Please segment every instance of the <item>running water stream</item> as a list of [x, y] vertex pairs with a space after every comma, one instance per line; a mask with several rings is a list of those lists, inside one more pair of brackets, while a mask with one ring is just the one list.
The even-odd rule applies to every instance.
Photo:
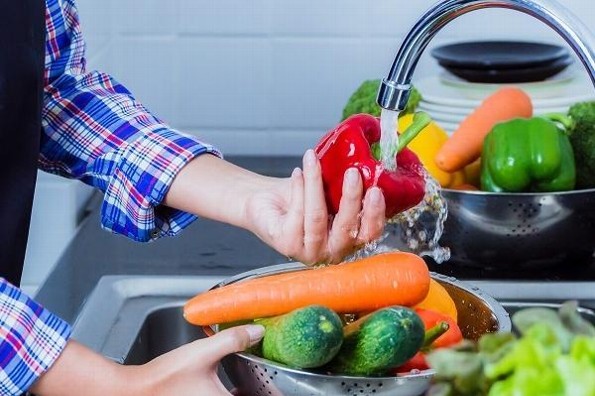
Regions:
[[385, 169], [393, 171], [397, 169], [396, 158], [396, 152], [398, 144], [398, 122], [399, 112], [383, 109], [381, 111], [380, 122], [381, 130], [380, 145], [381, 161]]
[[[439, 183], [423, 169], [426, 189], [424, 198], [418, 205], [404, 212], [398, 214], [387, 222], [383, 236], [379, 239], [368, 244], [351, 256], [348, 260], [353, 260], [388, 251], [398, 250], [411, 252], [421, 256], [428, 256], [438, 263], [442, 263], [450, 259], [450, 249], [440, 246], [439, 241], [442, 235], [447, 215], [447, 204], [441, 193], [441, 189]], [[380, 142], [381, 156], [381, 162], [385, 168], [393, 170], [397, 169], [396, 156], [396, 148], [398, 144], [398, 119], [399, 113], [383, 109], [381, 115], [381, 138]]]

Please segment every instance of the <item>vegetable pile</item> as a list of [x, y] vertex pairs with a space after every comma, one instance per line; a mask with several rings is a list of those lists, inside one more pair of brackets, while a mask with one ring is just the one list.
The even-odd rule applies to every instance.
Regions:
[[[578, 189], [595, 188], [595, 101], [575, 103], [566, 114], [535, 115], [531, 98], [521, 89], [512, 86], [499, 89], [490, 95], [472, 112], [461, 123], [450, 137], [433, 121], [416, 136], [407, 147], [416, 154], [427, 171], [444, 188], [498, 192], [544, 192], [567, 191]], [[376, 101], [379, 80], [370, 80], [364, 82], [349, 99], [344, 109], [343, 118], [359, 112], [377, 116], [381, 113]], [[411, 94], [407, 107], [401, 114], [399, 125], [401, 130], [408, 126], [422, 95], [415, 89]]]
[[544, 307], [527, 308], [514, 313], [512, 320], [519, 335], [508, 333], [497, 333], [484, 335], [475, 343], [466, 341], [450, 349], [445, 349], [431, 353], [426, 357], [431, 366], [436, 372], [435, 381], [428, 394], [432, 396], [466, 395], [473, 396], [479, 395], [500, 396], [516, 395], [587, 396], [595, 394], [595, 327], [581, 316], [577, 309], [577, 302], [569, 302], [562, 305], [558, 311]]
[[251, 322], [262, 324], [266, 330], [262, 342], [249, 352], [293, 368], [316, 369], [322, 372], [358, 376], [395, 375], [402, 372], [427, 369], [425, 354], [437, 348], [449, 347], [460, 342], [463, 337], [457, 323], [456, 305], [444, 287], [432, 278], [423, 259], [410, 253], [392, 252], [372, 256], [353, 262], [251, 279], [217, 288], [198, 295], [187, 302], [184, 308], [184, 316], [191, 323], [197, 325], [210, 325], [219, 324], [220, 328]]

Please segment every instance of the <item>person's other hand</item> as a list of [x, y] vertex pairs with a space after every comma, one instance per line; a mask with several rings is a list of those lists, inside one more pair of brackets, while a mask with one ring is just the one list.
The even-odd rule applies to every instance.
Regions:
[[47, 372], [43, 374], [30, 390], [37, 396], [71, 396], [83, 394], [90, 396], [126, 396], [130, 395], [149, 396], [192, 396], [201, 395], [218, 396], [231, 395], [223, 385], [217, 375], [217, 368], [220, 360], [228, 354], [244, 350], [260, 341], [264, 334], [264, 327], [259, 325], [246, 325], [227, 329], [211, 337], [202, 339], [185, 345], [158, 357], [146, 364], [135, 366], [120, 365], [106, 358], [75, 341], [69, 341], [62, 353]]
[[218, 365], [221, 359], [231, 353], [242, 351], [255, 344], [261, 339], [264, 333], [264, 328], [259, 325], [248, 325], [235, 327], [222, 331], [211, 337], [195, 341], [163, 355], [142, 366], [138, 366], [136, 376], [144, 382], [140, 395], [164, 396], [174, 395], [178, 396], [205, 395], [213, 396], [232, 395], [221, 382], [217, 374]]
[[246, 205], [249, 228], [265, 242], [286, 256], [307, 264], [339, 262], [359, 247], [380, 237], [385, 226], [385, 203], [381, 190], [375, 187], [368, 190], [364, 198], [363, 193], [363, 182], [357, 169], [347, 169], [339, 211], [332, 219], [329, 215], [325, 199], [320, 164], [313, 150], [308, 150], [303, 157], [303, 171], [296, 167], [289, 179], [272, 179], [267, 188], [263, 188], [253, 195]]

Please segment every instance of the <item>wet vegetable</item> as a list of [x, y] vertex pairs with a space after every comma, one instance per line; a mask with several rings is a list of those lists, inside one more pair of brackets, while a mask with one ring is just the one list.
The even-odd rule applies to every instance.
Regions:
[[424, 324], [419, 316], [410, 308], [395, 306], [381, 309], [367, 315], [344, 327], [344, 340], [341, 349], [328, 366], [328, 371], [339, 374], [362, 376], [371, 376], [384, 374], [389, 370], [402, 364], [414, 356], [420, 349], [424, 341]]
[[262, 357], [282, 363], [295, 368], [310, 368], [319, 367], [329, 362], [339, 350], [343, 341], [343, 326], [340, 318], [335, 312], [323, 306], [311, 305], [279, 316], [257, 320], [256, 322], [265, 326], [266, 330], [262, 343]]

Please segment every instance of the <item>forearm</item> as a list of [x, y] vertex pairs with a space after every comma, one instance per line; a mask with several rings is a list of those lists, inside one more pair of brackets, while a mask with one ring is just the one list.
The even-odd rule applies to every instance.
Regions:
[[47, 372], [41, 376], [31, 389], [32, 393], [41, 396], [67, 396], [84, 394], [88, 396], [103, 396], [108, 395], [113, 396], [137, 394], [131, 387], [137, 384], [130, 378], [127, 372], [134, 369], [120, 365], [105, 358], [80, 344], [75, 341], [70, 341], [61, 355]]
[[237, 166], [212, 155], [201, 155], [187, 164], [175, 178], [163, 202], [167, 206], [197, 215], [248, 229], [246, 207], [249, 200], [254, 194], [268, 188], [272, 188], [275, 179], [257, 174]]

